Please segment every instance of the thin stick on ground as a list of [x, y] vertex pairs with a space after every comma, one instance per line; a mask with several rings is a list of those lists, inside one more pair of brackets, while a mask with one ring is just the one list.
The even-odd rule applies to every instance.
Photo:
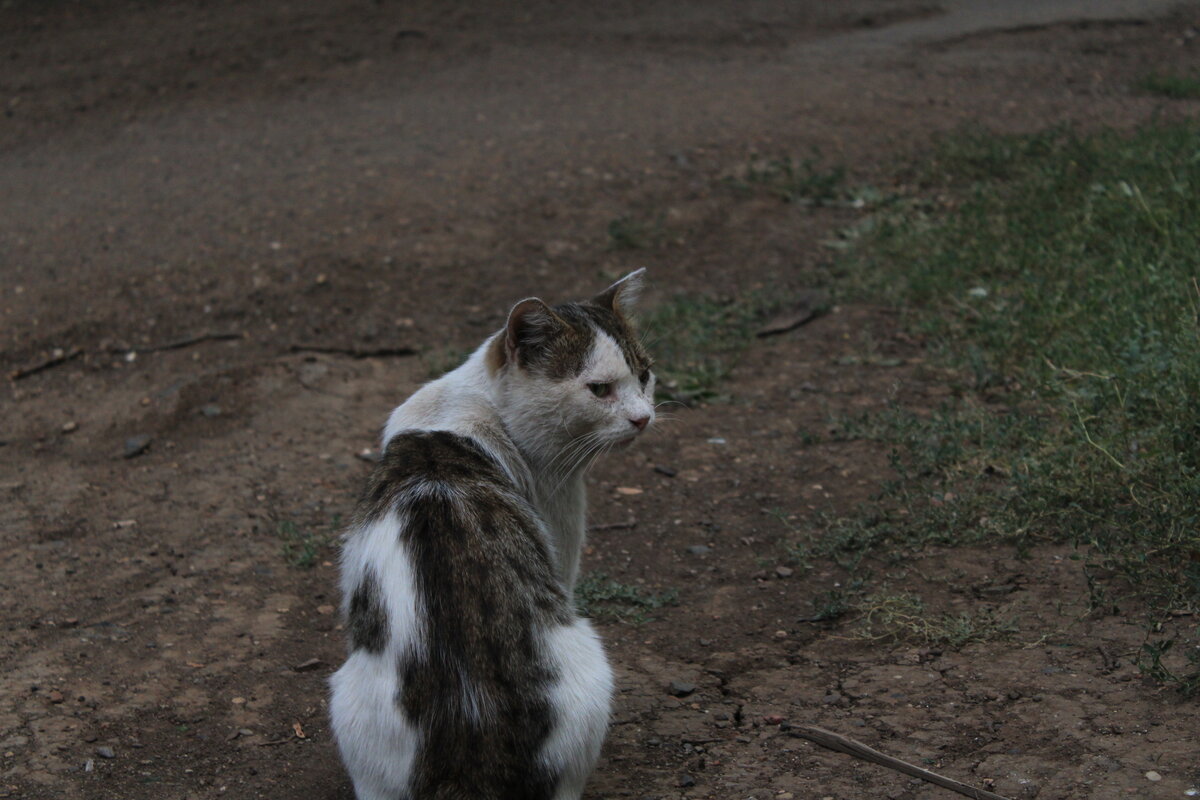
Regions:
[[364, 348], [330, 346], [318, 344], [291, 344], [289, 350], [294, 353], [303, 352], [309, 352], [327, 354], [344, 355], [357, 359], [376, 357], [399, 357], [416, 355], [417, 351], [413, 348], [404, 346], [392, 347]]
[[785, 728], [790, 736], [805, 739], [828, 749], [848, 754], [856, 757], [920, 779], [961, 794], [974, 800], [1008, 800], [1002, 796], [985, 790], [975, 788], [963, 783], [940, 775], [879, 752], [861, 743], [830, 731], [813, 726], [799, 725], [789, 725]]
[[28, 366], [16, 369], [9, 374], [10, 379], [16, 381], [38, 373], [49, 368], [68, 362], [83, 354], [83, 349], [79, 347], [74, 347], [67, 350], [56, 349], [48, 358]]

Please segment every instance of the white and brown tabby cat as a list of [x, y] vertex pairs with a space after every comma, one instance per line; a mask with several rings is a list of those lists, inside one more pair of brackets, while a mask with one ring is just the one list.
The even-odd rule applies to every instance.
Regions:
[[596, 633], [575, 611], [573, 595], [585, 533], [584, 471], [598, 453], [635, 439], [654, 419], [654, 376], [627, 314], [642, 282], [639, 269], [587, 302], [549, 306], [533, 297], [514, 306], [504, 329], [487, 339], [461, 367], [421, 388], [391, 414], [383, 436], [384, 456], [370, 478], [343, 546], [341, 586], [351, 653], [332, 679], [331, 716], [336, 739], [359, 800], [578, 800], [596, 761], [609, 722], [612, 675]]

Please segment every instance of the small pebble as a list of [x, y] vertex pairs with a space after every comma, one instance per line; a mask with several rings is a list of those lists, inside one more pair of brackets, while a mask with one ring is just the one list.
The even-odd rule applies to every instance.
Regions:
[[1144, 776], [1149, 780], [1153, 782], [1157, 782], [1161, 780], [1162, 776], [1157, 772], [1152, 770], [1145, 773]]
[[695, 692], [697, 687], [693, 684], [682, 681], [672, 681], [668, 688], [669, 693], [676, 697], [685, 697], [690, 695]]
[[107, 746], [101, 746], [96, 748], [96, 755], [106, 759], [114, 759], [116, 756], [112, 748]]
[[710, 552], [711, 548], [705, 545], [694, 545], [687, 548], [688, 553], [699, 556], [700, 555], [704, 555]]
[[205, 418], [214, 418], [219, 416], [222, 414], [222, 410], [220, 406], [216, 404], [207, 404], [201, 407], [200, 412]]
[[661, 474], [669, 478], [673, 478], [678, 474], [676, 470], [670, 467], [662, 465], [657, 465], [653, 468], [656, 473]]
[[775, 570], [776, 577], [782, 578], [787, 578], [793, 576], [794, 570], [785, 566], [777, 566]]
[[79, 428], [77, 422], [73, 421], [68, 421], [61, 426], [61, 431], [64, 433], [70, 433], [75, 431]]
[[151, 437], [145, 434], [141, 434], [129, 438], [125, 440], [122, 457], [127, 459], [136, 457], [144, 453], [147, 449], [151, 441]]
[[84, 765], [84, 771], [89, 773], [94, 771], [94, 759], [88, 759]]
[[318, 658], [312, 658], [292, 667], [297, 672], [302, 672], [313, 671], [319, 669], [325, 665], [325, 662]]
[[678, 784], [679, 787], [690, 787], [695, 785], [695, 780], [689, 774], [684, 774], [679, 777]]

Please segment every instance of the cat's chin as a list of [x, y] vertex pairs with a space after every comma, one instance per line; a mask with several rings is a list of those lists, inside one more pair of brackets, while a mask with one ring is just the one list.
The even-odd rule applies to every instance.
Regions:
[[636, 440], [640, 438], [640, 432], [635, 432], [623, 438], [616, 440], [612, 447], [613, 450], [623, 450], [629, 448]]

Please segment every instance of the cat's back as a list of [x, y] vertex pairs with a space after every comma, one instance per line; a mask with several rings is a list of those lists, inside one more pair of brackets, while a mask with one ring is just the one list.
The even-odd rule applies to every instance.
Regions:
[[[343, 592], [351, 653], [347, 674], [373, 684], [356, 714], [373, 714], [365, 706], [382, 701], [399, 720], [396, 735], [412, 741], [409, 774], [413, 797], [551, 798], [557, 777], [541, 757], [554, 726], [553, 696], [562, 671], [549, 646], [555, 631], [571, 628], [576, 621], [565, 589], [556, 575], [542, 521], [500, 465], [474, 440], [448, 431], [408, 431], [392, 436], [362, 495], [343, 553]], [[489, 787], [487, 795], [471, 795], [480, 787]]]

